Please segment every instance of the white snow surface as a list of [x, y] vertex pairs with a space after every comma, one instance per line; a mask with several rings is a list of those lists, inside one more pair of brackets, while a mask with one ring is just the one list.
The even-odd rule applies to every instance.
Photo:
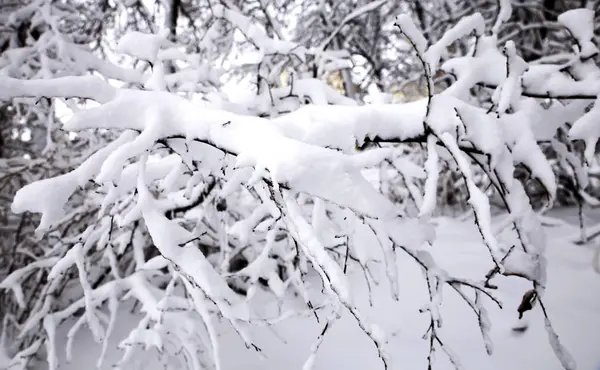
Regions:
[[581, 55], [584, 57], [588, 57], [599, 51], [592, 41], [594, 33], [594, 10], [581, 8], [579, 9], [573, 9], [559, 15], [558, 20], [561, 24], [568, 28], [572, 36], [577, 40]]
[[[560, 370], [561, 366], [550, 346], [539, 305], [525, 315], [524, 322], [529, 322], [529, 329], [521, 335], [512, 331], [512, 327], [518, 324], [516, 308], [529, 285], [520, 278], [507, 278], [498, 281], [499, 288], [495, 295], [505, 303], [502, 311], [483, 298], [491, 325], [490, 334], [493, 345], [493, 356], [487, 356], [472, 310], [450, 289], [446, 294], [439, 312], [445, 320], [439, 334], [459, 358], [464, 369], [511, 370]], [[600, 282], [600, 277], [593, 271], [590, 263], [593, 252], [590, 247], [572, 245], [565, 237], [579, 234], [575, 227], [563, 222], [548, 227], [548, 281], [544, 298], [548, 313], [561, 340], [582, 370], [595, 369], [600, 361], [598, 346], [600, 342], [600, 296], [593, 293]], [[355, 302], [369, 320], [383, 328], [389, 335], [386, 349], [391, 355], [391, 369], [426, 369], [427, 342], [421, 338], [429, 323], [428, 315], [417, 312], [428, 299], [421, 271], [409, 256], [399, 253], [397, 261], [399, 270], [399, 301], [393, 301], [389, 294], [382, 266], [375, 263], [373, 271], [382, 284], [373, 288], [374, 307], [368, 308], [367, 291], [361, 270], [351, 272], [348, 278], [354, 287]], [[304, 316], [292, 317], [268, 327], [256, 326], [252, 328], [254, 342], [261, 348], [265, 359], [261, 359], [253, 350], [245, 348], [243, 342], [225, 321], [216, 324], [222, 356], [223, 370], [250, 369], [265, 370], [300, 369], [310, 354], [311, 348], [327, 319], [323, 313], [319, 324], [311, 313]], [[446, 218], [435, 219], [438, 238], [429, 251], [443, 269], [459, 277], [475, 278], [485, 273], [489, 257], [481, 246], [481, 239], [472, 221], [461, 222]], [[346, 311], [326, 334], [314, 360], [314, 369], [380, 369], [381, 364], [372, 345]], [[65, 362], [65, 345], [66, 333], [73, 321], [58, 327], [56, 334], [60, 370], [92, 369], [103, 346], [95, 343], [88, 330], [81, 330], [74, 339], [73, 358], [70, 364]], [[122, 356], [116, 347], [139, 319], [128, 304], [123, 304], [108, 345], [107, 358], [101, 369], [109, 369]], [[144, 354], [139, 348], [135, 353], [140, 363], [127, 369], [163, 369], [154, 348]], [[258, 293], [253, 302], [265, 316], [278, 312], [274, 304], [266, 305], [265, 297]], [[437, 351], [434, 368], [440, 370], [453, 369], [442, 351]], [[312, 297], [320, 297], [320, 284], [317, 277], [313, 275]], [[575, 209], [561, 212], [575, 213]]]

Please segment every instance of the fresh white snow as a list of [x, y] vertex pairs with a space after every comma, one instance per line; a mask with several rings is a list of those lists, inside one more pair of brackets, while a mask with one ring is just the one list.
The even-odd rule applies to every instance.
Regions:
[[[220, 80], [221, 72], [201, 64], [199, 55], [186, 55], [168, 40], [165, 29], [157, 34], [131, 32], [122, 37], [116, 51], [148, 63], [152, 70], [145, 75], [113, 65], [46, 33], [42, 39], [84, 65], [107, 79], [89, 76], [56, 77], [45, 67], [28, 81], [0, 75], [0, 98], [80, 97], [94, 100], [102, 105], [78, 111], [62, 127], [67, 131], [125, 130], [117, 140], [97, 151], [73, 171], [30, 183], [17, 192], [11, 211], [41, 213], [38, 236], [52, 229], [67, 217], [64, 207], [75, 192], [91, 183], [100, 193], [98, 224], [89, 224], [73, 243], [52, 246], [44, 259], [9, 276], [0, 288], [13, 291], [18, 304], [23, 304], [23, 282], [35, 267], [49, 269], [47, 288], [20, 330], [23, 337], [43, 325], [48, 368], [55, 370], [66, 355], [76, 367], [93, 361], [76, 357], [89, 350], [83, 328], [89, 328], [95, 342], [102, 343], [100, 364], [115, 363], [113, 340], [125, 351], [120, 368], [131, 368], [137, 345], [169, 355], [167, 364], [142, 354], [140, 368], [164, 367], [201, 369], [207, 364], [217, 370], [243, 368], [379, 368], [422, 368], [428, 356], [424, 334], [441, 342], [435, 356], [436, 368], [457, 367], [480, 369], [575, 367], [574, 360], [593, 366], [599, 321], [594, 313], [592, 251], [551, 235], [571, 234], [568, 226], [551, 227], [548, 239], [521, 183], [514, 180], [515, 165], [521, 164], [544, 186], [549, 206], [557, 194], [556, 174], [536, 141], [574, 120], [569, 138], [586, 140], [586, 161], [591, 164], [598, 135], [598, 104], [584, 114], [586, 106], [556, 104], [547, 112], [531, 96], [556, 98], [575, 93], [588, 98], [599, 93], [600, 70], [583, 60], [596, 52], [590, 10], [569, 11], [558, 18], [579, 44], [565, 65], [529, 65], [518, 54], [513, 40], [497, 47], [499, 25], [510, 19], [511, 3], [502, 0], [492, 35], [484, 35], [485, 21], [479, 12], [462, 18], [431, 45], [407, 15], [399, 15], [396, 25], [414, 47], [427, 79], [428, 97], [413, 103], [360, 105], [313, 76], [290, 74], [289, 83], [271, 87], [284, 70], [282, 62], [271, 64], [273, 55], [286, 55], [302, 64], [312, 58], [319, 72], [349, 67], [349, 54], [306, 47], [279, 37], [272, 39], [258, 22], [230, 6], [216, 5], [210, 11], [237, 29], [238, 35], [256, 47], [258, 69], [272, 69], [258, 79], [255, 99], [235, 105], [213, 91], [202, 105], [176, 93], [202, 92]], [[411, 220], [366, 177], [365, 169], [395, 160], [396, 150], [389, 147], [365, 151], [356, 150], [368, 141], [427, 141], [427, 159], [421, 172], [404, 163], [403, 169], [425, 179], [425, 193], [414, 197], [420, 217]], [[464, 180], [474, 219], [459, 221], [434, 217], [440, 170], [439, 158], [450, 160]], [[254, 285], [248, 298], [239, 297], [227, 283], [231, 255], [247, 247], [228, 243], [251, 244], [256, 260], [239, 273], [253, 280], [266, 279], [271, 300]], [[448, 47], [460, 38], [475, 35], [471, 54], [445, 62], [441, 67], [458, 79], [448, 90], [435, 95], [433, 78]], [[209, 255], [188, 242], [202, 237], [207, 206], [225, 199], [239, 215], [218, 211], [214, 243], [220, 252]], [[472, 162], [476, 162], [502, 196], [509, 214], [498, 220], [492, 219], [489, 199], [476, 181]], [[514, 330], [518, 301], [533, 285], [536, 296], [543, 296], [549, 318], [541, 316], [542, 301], [524, 317], [532, 328], [519, 336]], [[160, 257], [146, 262], [140, 234], [131, 233], [131, 243], [112, 241], [113, 222], [121, 230], [141, 221]], [[78, 271], [79, 298], [56, 309], [53, 294], [69, 268]], [[115, 278], [92, 289], [88, 255], [95, 247], [109, 263]], [[185, 219], [172, 219], [164, 212], [196, 197], [222, 176], [227, 179]], [[131, 317], [117, 299], [122, 294], [137, 301], [144, 316], [128, 334], [119, 334]], [[116, 266], [112, 242], [132, 250], [132, 269], [122, 279]], [[494, 89], [491, 109], [474, 105], [467, 92], [478, 83]], [[345, 244], [363, 264], [347, 273], [333, 250]], [[351, 11], [326, 43], [349, 21], [384, 4], [381, 0]], [[509, 278], [493, 279], [500, 289], [490, 293], [480, 280], [493, 267]], [[276, 249], [290, 276], [283, 282], [268, 251]], [[157, 268], [170, 267], [164, 287], [156, 286]], [[567, 155], [580, 182], [588, 183], [582, 166]], [[181, 58], [186, 67], [169, 75], [165, 65]], [[57, 326], [64, 319], [76, 320], [65, 337]], [[575, 258], [589, 263], [575, 270], [564, 263]], [[14, 64], [28, 52], [23, 50], [3, 58]], [[156, 154], [157, 143], [175, 153], [165, 156]], [[580, 81], [562, 72], [567, 65], [576, 76], [592, 76]], [[118, 89], [108, 79], [132, 84]], [[215, 31], [212, 27], [204, 41], [211, 42]], [[495, 294], [505, 306], [498, 310]], [[184, 224], [197, 223], [192, 232]]]
[[[511, 278], [500, 282], [496, 295], [505, 304], [502, 311], [483, 297], [488, 313], [494, 354], [487, 356], [476, 321], [472, 320], [473, 312], [453, 291], [448, 290], [440, 310], [443, 320], [440, 335], [460, 359], [464, 369], [515, 370], [543, 369], [548, 370], [563, 369], [550, 347], [539, 306], [526, 314], [524, 319], [530, 328], [524, 333], [513, 332], [512, 328], [519, 325], [516, 309], [528, 284], [520, 278]], [[600, 277], [591, 267], [592, 247], [572, 245], [567, 238], [578, 234], [575, 226], [563, 224], [544, 228], [548, 235], [548, 282], [544, 298], [548, 313], [561, 340], [582, 370], [595, 369], [600, 362], [598, 347], [600, 340], [600, 296], [596, 293]], [[426, 369], [427, 341], [420, 339], [428, 325], [428, 317], [417, 312], [428, 299], [420, 268], [410, 258], [398, 251], [399, 301], [394, 301], [389, 293], [381, 264], [372, 263], [374, 274], [382, 283], [372, 288], [374, 307], [368, 306], [368, 294], [362, 272], [355, 268], [349, 277], [354, 289], [355, 302], [368, 319], [392, 333], [385, 348], [391, 355], [391, 369]], [[324, 326], [326, 315], [320, 315], [321, 322], [317, 323], [313, 315], [308, 312], [304, 316], [288, 318], [269, 327], [258, 324], [253, 327], [253, 339], [262, 350], [263, 359], [254, 351], [245, 347], [238, 336], [224, 320], [216, 324], [222, 356], [222, 370], [251, 369], [273, 370], [288, 369], [301, 369], [311, 351], [311, 347]], [[489, 257], [481, 247], [481, 239], [472, 221], [461, 222], [446, 218], [435, 219], [438, 238], [430, 250], [440, 267], [459, 277], [476, 278], [485, 272]], [[372, 344], [347, 312], [328, 329], [314, 360], [314, 369], [378, 369], [381, 365]], [[61, 370], [78, 370], [95, 363], [102, 346], [94, 342], [88, 330], [81, 330], [74, 340], [73, 358], [70, 364], [65, 363], [65, 334], [72, 321], [58, 328], [56, 336]], [[107, 359], [101, 369], [109, 369], [121, 356], [115, 345], [128, 335], [133, 322], [137, 322], [139, 316], [131, 313], [130, 304], [122, 304], [107, 350]], [[126, 369], [163, 369], [154, 350], [147, 354], [137, 349], [138, 365]], [[441, 370], [453, 369], [444, 354], [438, 351], [434, 368]], [[313, 276], [311, 295], [322, 298], [319, 279]], [[278, 310], [272, 302], [268, 307], [259, 307], [267, 318]], [[258, 293], [253, 306], [265, 304], [264, 293]], [[565, 209], [557, 214], [563, 218], [575, 213], [575, 209]]]

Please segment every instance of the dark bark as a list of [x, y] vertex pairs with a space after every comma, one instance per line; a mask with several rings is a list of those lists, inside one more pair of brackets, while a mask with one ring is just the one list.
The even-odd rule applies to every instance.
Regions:
[[[177, 33], [177, 22], [179, 17], [179, 13], [180, 5], [181, 0], [171, 0], [166, 3], [165, 9], [165, 28], [169, 30], [169, 39], [174, 42], [176, 41]], [[173, 63], [169, 62], [165, 63], [165, 73], [175, 73], [175, 67]]]

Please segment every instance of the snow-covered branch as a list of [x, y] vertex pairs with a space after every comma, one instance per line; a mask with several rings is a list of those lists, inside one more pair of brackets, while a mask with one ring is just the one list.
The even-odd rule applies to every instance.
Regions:
[[[261, 350], [252, 340], [252, 325], [268, 322], [255, 313], [252, 301], [259, 288], [270, 292], [276, 301], [297, 299], [318, 317], [314, 294], [307, 288], [314, 271], [324, 287], [323, 305], [332, 311], [305, 367], [310, 368], [328, 327], [346, 311], [374, 345], [385, 368], [390, 364], [387, 332], [362, 311], [349, 276], [353, 267], [361, 268], [368, 285], [374, 245], [378, 245], [384, 273], [393, 299], [399, 300], [401, 273], [397, 255], [406, 255], [423, 271], [429, 300], [420, 312], [428, 316], [429, 367], [434, 366], [433, 348], [441, 348], [456, 367], [460, 362], [442, 338], [440, 309], [444, 287], [453, 289], [475, 316], [488, 354], [493, 353], [486, 304], [504, 307], [494, 293], [494, 279], [518, 275], [532, 284], [524, 299], [531, 307], [539, 301], [553, 349], [567, 369], [573, 368], [571, 358], [556, 336], [544, 307], [543, 294], [546, 283], [544, 229], [516, 172], [520, 166], [543, 188], [547, 207], [558, 197], [557, 179], [540, 143], [550, 143], [577, 174], [577, 188], [588, 183], [581, 164], [568, 145], [555, 137], [558, 129], [568, 133], [572, 139], [585, 139], [587, 163], [594, 162], [599, 108], [580, 101], [555, 103], [547, 108], [535, 97], [585, 99], [598, 95], [599, 70], [591, 58], [596, 52], [589, 27], [580, 29], [573, 20], [579, 16], [590, 19], [590, 12], [565, 13], [557, 20], [568, 29], [578, 46], [565, 63], [537, 64], [525, 62], [513, 40], [497, 47], [499, 31], [511, 18], [511, 3], [502, 1], [490, 35], [485, 34], [490, 21], [479, 12], [461, 19], [436, 40], [428, 40], [406, 13], [397, 18], [396, 26], [415, 50], [426, 80], [426, 98], [404, 104], [361, 104], [318, 79], [320, 70], [335, 71], [345, 68], [339, 61], [349, 56], [323, 48], [359, 17], [377, 13], [387, 2], [379, 1], [354, 8], [324, 39], [321, 49], [283, 39], [279, 30], [273, 36], [251, 16], [230, 4], [210, 4], [213, 21], [196, 53], [169, 39], [166, 30], [155, 34], [133, 31], [121, 37], [116, 51], [149, 65], [148, 72], [117, 66], [53, 37], [45, 46], [61, 51], [66, 63], [80, 61], [85, 66], [66, 75], [42, 57], [42, 74], [19, 78], [15, 62], [30, 51], [9, 54], [0, 79], [0, 99], [13, 102], [23, 98], [77, 98], [97, 101], [92, 107], [71, 106], [73, 115], [61, 125], [72, 137], [61, 139], [60, 150], [80, 145], [90, 152], [75, 168], [65, 167], [19, 188], [13, 199], [12, 212], [40, 214], [36, 235], [53, 241], [29, 256], [29, 263], [1, 277], [0, 290], [10, 290], [18, 307], [24, 309], [14, 356], [32, 356], [44, 344], [50, 368], [57, 368], [57, 325], [73, 316], [77, 319], [69, 332], [68, 352], [77, 331], [86, 323], [99, 342], [113, 332], [120, 300], [131, 297], [142, 306], [144, 317], [121, 344], [126, 350], [119, 367], [130, 364], [134, 344], [152, 347], [169, 356], [187, 353], [186, 365], [195, 369], [224, 366], [215, 318], [222, 316], [249, 349]], [[443, 270], [429, 250], [436, 239], [439, 190], [445, 164], [453, 167], [472, 211], [490, 272], [476, 280], [456, 277]], [[213, 65], [215, 49], [228, 55], [235, 40], [234, 28], [258, 51], [257, 61], [249, 63], [257, 81], [256, 95], [234, 104], [218, 91], [224, 75]], [[512, 225], [517, 242], [510, 246], [502, 240], [493, 221], [490, 194], [497, 196], [506, 214], [501, 226]], [[410, 212], [384, 191], [384, 181], [391, 189], [401, 181], [414, 206]], [[446, 53], [458, 40], [473, 37], [473, 46], [467, 55], [447, 60]], [[401, 144], [425, 144], [426, 158], [418, 161], [405, 156]], [[453, 83], [441, 92], [435, 77], [440, 69], [455, 76]], [[382, 175], [375, 181], [367, 177], [371, 168], [394, 169], [393, 182]], [[472, 98], [472, 92], [481, 87], [493, 89], [484, 105]], [[29, 277], [36, 275], [45, 283], [30, 288]], [[73, 137], [90, 138], [81, 145]], [[45, 19], [51, 26], [55, 19], [47, 14]], [[199, 360], [201, 350], [211, 355]], [[126, 84], [116, 88], [114, 79]], [[70, 293], [77, 299], [61, 299]], [[199, 334], [190, 335], [188, 325]]]

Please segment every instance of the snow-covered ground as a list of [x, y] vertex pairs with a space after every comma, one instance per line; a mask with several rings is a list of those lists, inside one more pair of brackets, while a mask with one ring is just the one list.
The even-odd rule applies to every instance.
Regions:
[[[523, 294], [530, 286], [516, 278], [499, 280], [497, 296], [505, 303], [503, 311], [487, 304], [492, 325], [493, 355], [487, 357], [474, 314], [453, 291], [445, 288], [442, 308], [443, 326], [440, 331], [441, 337], [460, 359], [464, 369], [481, 370], [557, 370], [561, 368], [550, 347], [539, 307], [528, 313], [529, 329], [523, 333], [516, 333], [512, 329], [517, 322], [517, 307]], [[545, 300], [549, 315], [561, 340], [575, 359], [580, 370], [596, 370], [600, 362], [600, 276], [591, 269], [592, 246], [576, 246], [568, 242], [568, 238], [579, 233], [575, 227], [568, 225], [548, 227], [548, 283]], [[388, 333], [394, 333], [386, 349], [392, 357], [391, 369], [426, 369], [428, 343], [422, 337], [429, 323], [428, 315], [417, 312], [427, 300], [426, 286], [420, 271], [413, 261], [399, 254], [400, 302], [392, 301], [383, 275], [378, 277], [382, 283], [373, 289], [373, 309], [368, 306], [367, 291], [362, 272], [358, 270], [352, 277], [360, 307], [365, 310], [370, 321], [380, 324]], [[261, 359], [254, 350], [246, 349], [241, 340], [225, 324], [221, 325], [221, 354], [225, 370], [249, 369], [272, 370], [301, 369], [317, 336], [322, 330], [324, 322], [317, 322], [314, 316], [292, 318], [270, 327], [256, 327], [252, 333], [265, 358]], [[489, 268], [489, 258], [472, 221], [460, 222], [450, 219], [439, 219], [438, 238], [432, 252], [441, 265], [452, 274], [464, 277], [481, 277]], [[372, 343], [360, 330], [351, 316], [346, 313], [327, 333], [315, 361], [315, 369], [373, 370], [383, 368]], [[102, 346], [95, 343], [87, 330], [82, 330], [75, 340], [73, 361], [68, 365], [62, 360], [61, 369], [84, 370], [94, 368]], [[121, 357], [116, 345], [138, 321], [129, 311], [124, 310], [111, 340], [104, 368], [108, 369]], [[157, 360], [155, 351], [144, 355], [141, 351], [139, 369], [163, 369]], [[441, 351], [436, 351], [434, 368], [442, 370], [453, 368]], [[68, 329], [64, 324], [56, 335], [64, 338]], [[64, 345], [60, 350], [64, 360]]]

